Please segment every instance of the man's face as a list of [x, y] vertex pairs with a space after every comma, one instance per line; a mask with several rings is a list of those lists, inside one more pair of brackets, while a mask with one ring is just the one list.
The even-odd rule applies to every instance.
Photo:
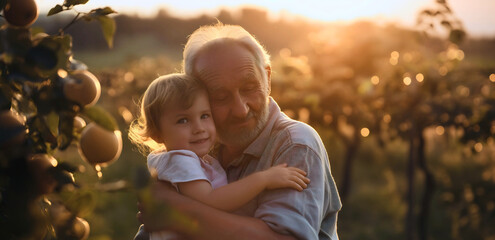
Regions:
[[234, 43], [218, 43], [200, 53], [195, 63], [195, 71], [200, 80], [207, 85], [213, 118], [216, 126], [220, 142], [226, 145], [241, 147], [245, 147], [249, 144], [256, 138], [263, 128], [268, 118], [268, 90], [267, 73], [260, 71], [267, 71], [259, 68], [254, 57], [248, 50], [241, 46]]

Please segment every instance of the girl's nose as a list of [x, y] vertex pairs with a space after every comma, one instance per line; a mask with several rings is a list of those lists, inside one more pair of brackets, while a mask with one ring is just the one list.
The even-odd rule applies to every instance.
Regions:
[[201, 120], [200, 122], [199, 120], [195, 122], [194, 125], [193, 130], [193, 134], [197, 134], [202, 133], [206, 130], [205, 129], [202, 123], [201, 124]]

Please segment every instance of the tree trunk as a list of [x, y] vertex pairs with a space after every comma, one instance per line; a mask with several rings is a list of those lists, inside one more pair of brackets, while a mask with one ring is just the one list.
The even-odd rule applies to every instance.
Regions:
[[353, 161], [356, 153], [360, 144], [359, 135], [358, 138], [354, 138], [346, 147], [346, 150], [344, 162], [344, 170], [342, 182], [342, 186], [340, 196], [342, 202], [344, 203], [346, 200], [350, 190], [351, 186], [352, 174], [352, 170], [354, 161]]
[[413, 240], [415, 239], [414, 235], [415, 231], [414, 210], [414, 203], [415, 193], [414, 184], [415, 166], [415, 162], [417, 158], [416, 153], [417, 140], [416, 127], [414, 123], [410, 131], [409, 146], [409, 154], [407, 170], [408, 189], [407, 196], [408, 206], [406, 218], [406, 240]]
[[422, 199], [421, 204], [420, 210], [418, 218], [418, 224], [419, 228], [418, 231], [418, 235], [420, 240], [426, 240], [428, 237], [428, 220], [430, 211], [430, 207], [433, 196], [435, 189], [435, 184], [436, 186], [435, 180], [431, 172], [426, 164], [426, 159], [424, 150], [425, 146], [425, 140], [422, 134], [423, 131], [419, 131], [418, 138], [419, 139], [418, 146], [418, 166], [423, 172], [425, 176], [424, 191]]

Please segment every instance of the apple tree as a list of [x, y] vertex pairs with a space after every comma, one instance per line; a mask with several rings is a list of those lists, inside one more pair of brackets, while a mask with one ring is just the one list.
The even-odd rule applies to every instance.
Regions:
[[87, 13], [77, 12], [73, 6], [84, 4], [89, 0], [67, 0], [51, 9], [48, 16], [65, 11], [75, 11], [75, 16], [66, 27], [53, 35], [38, 31], [31, 27], [38, 17], [38, 9], [35, 0], [0, 0], [0, 7], [3, 11], [4, 24], [0, 27], [0, 235], [8, 239], [86, 239], [89, 235], [89, 223], [80, 217], [90, 210], [84, 202], [91, 196], [74, 177], [74, 173], [81, 171], [79, 166], [54, 156], [58, 152], [72, 147], [77, 147], [82, 158], [94, 167], [101, 177], [101, 169], [119, 158], [122, 148], [122, 138], [114, 118], [102, 108], [95, 105], [99, 99], [101, 88], [99, 81], [88, 69], [85, 64], [75, 59], [72, 52], [72, 37], [63, 32], [75, 22], [82, 20], [97, 21], [101, 24], [104, 36], [111, 48], [116, 23], [108, 15], [115, 13], [110, 7], [94, 9]]

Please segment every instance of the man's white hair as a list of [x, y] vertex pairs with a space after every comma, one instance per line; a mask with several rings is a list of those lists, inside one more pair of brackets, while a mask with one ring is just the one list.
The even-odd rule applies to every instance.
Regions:
[[262, 45], [248, 32], [240, 26], [236, 25], [226, 25], [219, 22], [218, 24], [203, 26], [199, 28], [190, 35], [183, 51], [183, 68], [185, 73], [192, 76], [194, 73], [194, 65], [198, 54], [207, 44], [217, 40], [225, 39], [226, 40], [233, 40], [251, 52], [257, 61], [261, 70], [270, 66], [270, 56]]

